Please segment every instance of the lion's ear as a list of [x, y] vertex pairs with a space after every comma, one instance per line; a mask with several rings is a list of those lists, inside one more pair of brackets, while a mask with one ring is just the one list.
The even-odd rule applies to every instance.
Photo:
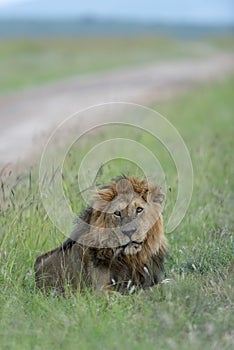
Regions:
[[149, 190], [147, 196], [147, 202], [152, 202], [162, 204], [163, 201], [165, 197], [165, 195], [161, 190], [161, 188], [157, 187], [154, 188]]

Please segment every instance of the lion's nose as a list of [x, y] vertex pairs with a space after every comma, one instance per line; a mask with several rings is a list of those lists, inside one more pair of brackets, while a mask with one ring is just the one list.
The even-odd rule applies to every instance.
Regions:
[[130, 238], [131, 238], [131, 236], [135, 233], [137, 228], [135, 227], [126, 227], [122, 229], [122, 232]]

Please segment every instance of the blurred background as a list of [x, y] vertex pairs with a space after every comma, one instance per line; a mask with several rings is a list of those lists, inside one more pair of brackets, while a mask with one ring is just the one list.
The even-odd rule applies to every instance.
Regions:
[[122, 66], [133, 66], [158, 60], [173, 59], [187, 55], [202, 55], [212, 52], [217, 49], [228, 47], [233, 40], [234, 8], [234, 0], [210, 0], [206, 1], [166, 0], [126, 0], [114, 1], [102, 0], [98, 1], [92, 0], [83, 1], [69, 0], [0, 0], [0, 76], [0, 91], [5, 92], [40, 84], [70, 76], [102, 71]]
[[[231, 53], [234, 48], [233, 34], [234, 26], [234, 2], [230, 0], [189, 1], [185, 0], [121, 0], [117, 1], [101, 0], [97, 1], [93, 0], [80, 1], [70, 0], [0, 0], [0, 119], [1, 125], [0, 162], [18, 160], [32, 145], [33, 138], [81, 107], [97, 102], [120, 99], [143, 103], [150, 99], [156, 101], [171, 95], [171, 87], [175, 86], [174, 90], [180, 90], [196, 80], [206, 80], [222, 74], [222, 69], [229, 69], [233, 56], [222, 56], [223, 53]], [[196, 66], [193, 60], [204, 61], [206, 65]], [[214, 62], [214, 68], [210, 67], [209, 62]]]

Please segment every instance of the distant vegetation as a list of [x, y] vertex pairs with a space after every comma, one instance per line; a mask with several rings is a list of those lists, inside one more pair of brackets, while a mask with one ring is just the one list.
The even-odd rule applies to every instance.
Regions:
[[106, 71], [123, 67], [136, 67], [143, 64], [159, 62], [160, 61], [190, 57], [200, 57], [224, 50], [230, 50], [234, 48], [234, 42], [232, 37], [223, 37], [200, 40], [186, 40], [156, 36], [142, 36], [132, 36], [120, 37], [114, 36], [77, 38], [20, 38], [16, 39], [10, 38], [0, 39], [0, 70], [1, 74], [0, 85], [0, 92], [4, 92], [22, 88], [25, 88], [54, 81], [68, 77], [80, 76], [89, 73], [94, 73]]
[[233, 34], [234, 25], [199, 25], [191, 23], [186, 24], [157, 22], [132, 21], [113, 19], [100, 19], [89, 17], [85, 18], [81, 18], [65, 20], [57, 19], [49, 20], [41, 19], [1, 19], [0, 24], [0, 37], [16, 37], [55, 36], [63, 36], [67, 37], [74, 36], [119, 36], [156, 35], [170, 36], [180, 38], [195, 38], [207, 36], [213, 36], [220, 35], [224, 36]]

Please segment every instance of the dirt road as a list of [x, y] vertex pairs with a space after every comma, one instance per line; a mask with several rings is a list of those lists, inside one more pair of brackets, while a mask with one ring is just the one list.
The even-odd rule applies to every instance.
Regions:
[[84, 107], [99, 103], [113, 101], [122, 101], [140, 103], [147, 103], [160, 101], [198, 84], [224, 78], [234, 70], [234, 54], [220, 54], [206, 58], [173, 62], [166, 62], [138, 68], [121, 70], [87, 77], [77, 77], [45, 86], [0, 96], [0, 166], [10, 162], [16, 163], [22, 161], [31, 153], [33, 148], [42, 148], [43, 142], [37, 141], [43, 134], [73, 113]]

